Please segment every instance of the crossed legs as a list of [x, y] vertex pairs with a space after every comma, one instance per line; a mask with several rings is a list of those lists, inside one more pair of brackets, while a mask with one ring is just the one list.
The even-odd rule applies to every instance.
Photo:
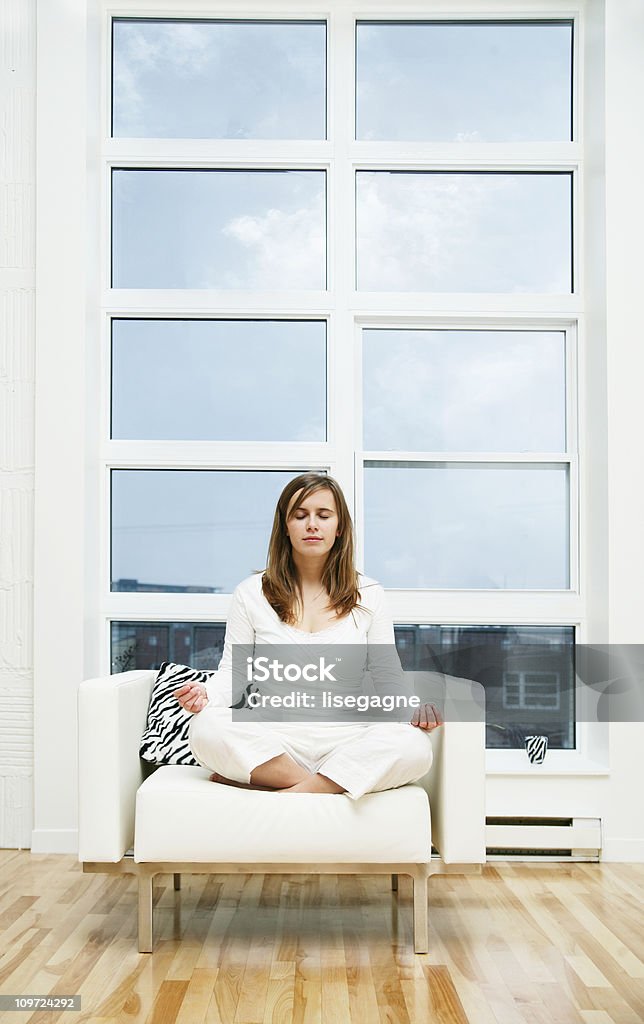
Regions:
[[252, 770], [249, 783], [239, 783], [216, 772], [211, 775], [211, 781], [234, 786], [241, 788], [285, 792], [334, 793], [338, 794], [345, 792], [344, 788], [319, 773], [311, 773], [301, 766], [287, 753], [282, 753], [259, 765]]
[[326, 723], [296, 726], [277, 723], [233, 722], [230, 709], [208, 707], [193, 717], [189, 731], [190, 748], [197, 761], [212, 772], [212, 781], [249, 789], [262, 789], [278, 792], [348, 794], [353, 800], [369, 792], [398, 787], [420, 778], [429, 770], [432, 758], [431, 740], [425, 732], [407, 725], [392, 723], [366, 725]]

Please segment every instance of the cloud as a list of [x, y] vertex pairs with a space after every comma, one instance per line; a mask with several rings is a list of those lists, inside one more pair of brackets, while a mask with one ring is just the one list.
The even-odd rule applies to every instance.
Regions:
[[119, 57], [119, 68], [126, 68], [132, 73], [146, 74], [162, 69], [165, 74], [171, 72], [188, 77], [198, 77], [206, 66], [216, 62], [220, 49], [215, 34], [203, 25], [180, 22], [166, 23], [150, 22], [144, 25], [129, 24], [120, 30], [117, 23], [117, 34], [118, 44], [116, 51]]
[[309, 204], [290, 211], [270, 207], [263, 215], [243, 215], [232, 218], [222, 229], [222, 234], [236, 241], [247, 252], [247, 264], [240, 272], [227, 271], [220, 286], [230, 288], [247, 287], [293, 289], [323, 289], [325, 285], [325, 236], [324, 191], [313, 196]]
[[164, 137], [278, 137], [286, 131], [288, 137], [320, 137], [324, 118], [324, 65], [323, 28], [315, 32], [319, 26], [182, 22], [117, 23], [115, 27], [114, 87], [117, 134], [126, 136], [158, 134]]
[[548, 450], [563, 447], [564, 393], [564, 351], [562, 334], [557, 332], [409, 331], [367, 331], [364, 337], [366, 374], [366, 444], [373, 447], [451, 450]]
[[150, 132], [146, 130], [150, 104], [149, 89], [146, 89], [146, 78], [160, 72], [166, 77], [198, 78], [206, 67], [218, 59], [219, 49], [211, 34], [204, 32], [202, 26], [185, 23], [168, 24], [149, 22], [144, 25], [116, 22], [114, 40], [113, 82], [114, 94], [115, 134], [127, 136], [146, 135]]
[[357, 208], [359, 289], [365, 290], [449, 292], [567, 292], [569, 275], [569, 178], [549, 175], [389, 172], [358, 172]]

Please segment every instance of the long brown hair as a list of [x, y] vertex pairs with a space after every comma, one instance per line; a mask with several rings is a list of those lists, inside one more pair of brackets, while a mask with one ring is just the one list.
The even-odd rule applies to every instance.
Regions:
[[343, 493], [338, 483], [332, 477], [320, 472], [309, 472], [300, 475], [289, 482], [282, 491], [277, 503], [269, 545], [267, 567], [263, 574], [262, 589], [264, 595], [283, 622], [292, 625], [297, 621], [296, 609], [302, 602], [300, 577], [292, 556], [292, 547], [287, 531], [287, 513], [292, 499], [299, 490], [303, 491], [299, 500], [304, 501], [313, 493], [324, 488], [329, 489], [333, 494], [336, 504], [339, 534], [327, 557], [323, 570], [321, 581], [329, 596], [329, 604], [339, 617], [347, 616], [359, 602], [358, 575], [354, 563], [354, 544], [353, 525]]

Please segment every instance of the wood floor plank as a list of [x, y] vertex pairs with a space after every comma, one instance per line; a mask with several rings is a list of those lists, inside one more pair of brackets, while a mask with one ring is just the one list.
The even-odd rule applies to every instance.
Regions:
[[217, 969], [225, 958], [225, 937], [236, 916], [235, 908], [223, 907], [218, 905], [212, 913], [209, 919], [207, 915], [203, 915], [209, 924], [195, 969]]
[[[615, 1024], [641, 1024], [642, 1019], [622, 998], [620, 994], [612, 989], [596, 989], [593, 993], [593, 997], [595, 1005], [593, 1009], [606, 1013]], [[591, 1011], [581, 1011], [582, 1014]]]
[[[40, 973], [32, 981], [35, 993], [55, 996], [60, 995], [79, 994], [82, 985], [94, 966], [105, 954], [105, 941], [96, 918], [93, 914], [85, 918], [65, 944], [66, 951], [70, 951], [72, 938], [76, 944], [70, 957], [52, 962], [52, 957]], [[64, 1018], [66, 1014], [44, 1010], [31, 1018], [31, 1024], [44, 1024]]]
[[[0, 905], [0, 991], [81, 994], [84, 1003], [77, 1024], [322, 1024], [417, 1024], [642, 1024], [644, 1009], [643, 939], [638, 901], [644, 893], [644, 865], [493, 863], [478, 876], [437, 876], [430, 880], [429, 917], [430, 953], [417, 956], [412, 951], [411, 881], [401, 875], [398, 893], [392, 893], [388, 876], [183, 876], [181, 892], [174, 892], [172, 874], [154, 878], [154, 954], [137, 953], [137, 880], [128, 876], [83, 875], [74, 858], [14, 851], [0, 860], [10, 870]], [[68, 1024], [68, 1013], [12, 1014], [12, 1024]]]
[[10, 862], [16, 860], [23, 851], [17, 850], [16, 849], [0, 848], [0, 866], [3, 870], [8, 866]]
[[37, 901], [38, 897], [34, 896], [21, 896], [11, 902], [9, 906], [0, 913], [0, 931], [3, 933], [17, 920], [22, 917], [26, 910], [30, 909]]
[[642, 926], [642, 908], [644, 904], [634, 903], [633, 900], [620, 893], [600, 893], [591, 890], [578, 896], [588, 910], [594, 913], [604, 920], [611, 919], [611, 929], [641, 961], [644, 957], [644, 930]]
[[150, 1013], [176, 953], [176, 944], [170, 940], [159, 938], [153, 955], [137, 954], [138, 963], [131, 970], [129, 991], [125, 981], [120, 987], [123, 998], [119, 1009], [113, 1019], [116, 1024], [121, 1024], [125, 1021], [129, 1024], [147, 1024]]
[[218, 1013], [218, 1019], [227, 1024], [235, 1020], [235, 1016], [241, 993], [241, 984], [245, 967], [241, 964], [231, 964], [219, 968], [216, 980], [213, 986], [213, 1001]]
[[[223, 880], [221, 876], [213, 875], [205, 875], [203, 888], [199, 896], [196, 909], [199, 912], [212, 912], [219, 902], [223, 886]], [[185, 876], [183, 883], [185, 886]]]
[[172, 881], [168, 877], [167, 890], [167, 897], [181, 907], [181, 918], [179, 928], [181, 940], [168, 974], [168, 980], [183, 980], [190, 981], [200, 961], [212, 920], [212, 912], [200, 910], [204, 876], [192, 876], [199, 879], [198, 883], [189, 887], [184, 882], [182, 890], [178, 892], [174, 890]]
[[592, 961], [588, 957], [582, 954], [571, 956], [566, 956], [565, 960], [576, 972], [584, 986], [588, 988], [599, 987], [610, 987], [610, 983]]
[[188, 981], [166, 981], [162, 982], [161, 986], [146, 1024], [175, 1024], [188, 987]]
[[205, 1021], [208, 1009], [213, 996], [213, 987], [216, 980], [218, 971], [196, 968], [193, 972], [188, 984], [181, 1006], [176, 1018], [176, 1024], [201, 1024]]
[[122, 895], [121, 899], [103, 919], [104, 944], [102, 954], [83, 980], [79, 989], [82, 999], [82, 1011], [78, 1018], [78, 1024], [89, 1024], [93, 1016], [107, 1018], [118, 1015], [126, 1001], [131, 997], [136, 981], [146, 964], [145, 958], [138, 954], [135, 916], [133, 912], [136, 898], [133, 881], [130, 879], [130, 887]]
[[463, 1006], [454, 986], [449, 969], [445, 966], [434, 966], [427, 964], [424, 968], [430, 994], [433, 1012], [438, 1024], [469, 1024]]
[[625, 943], [619, 936], [620, 926], [620, 921], [617, 915], [613, 914], [603, 920], [581, 900], [573, 894], [569, 893], [560, 886], [552, 884], [550, 890], [558, 895], [562, 907], [579, 922], [579, 927], [596, 937], [609, 956], [616, 960], [631, 978], [644, 979], [644, 963]]
[[578, 940], [582, 949], [598, 967], [609, 980], [611, 988], [617, 992], [638, 1017], [640, 1021], [644, 1021], [644, 989], [639, 978], [633, 979], [628, 967], [625, 973], [612, 958], [606, 955], [602, 946], [593, 937], [586, 935], [579, 935]]
[[248, 957], [241, 982], [240, 997], [235, 1015], [235, 1020], [246, 1024], [262, 1024], [264, 1019], [270, 976], [272, 945], [272, 923], [269, 910], [253, 913], [253, 927], [249, 942]]
[[[136, 944], [132, 936], [114, 942], [114, 952], [118, 962], [111, 962], [108, 957], [102, 958], [93, 971], [94, 978], [88, 978], [88, 983], [81, 986], [82, 1007], [88, 1007], [87, 1014], [84, 1009], [76, 1024], [88, 1024], [91, 1016], [118, 1020], [127, 1002], [130, 1012], [140, 1001], [136, 995], [136, 988], [139, 978], [146, 966], [146, 960], [136, 950]], [[124, 954], [119, 958], [122, 950]]]
[[611, 864], [601, 863], [596, 865], [590, 864], [578, 866], [587, 870], [585, 872], [590, 887], [603, 889], [601, 891], [613, 891], [622, 890], [633, 902], [638, 907], [644, 904], [644, 878], [642, 874], [640, 865], [632, 865], [624, 863]]
[[41, 929], [27, 928], [23, 934], [17, 936], [14, 940], [12, 952], [7, 951], [0, 964], [0, 985], [7, 991], [9, 985], [14, 986], [14, 990], [18, 993], [24, 991], [22, 979], [19, 975], [22, 968], [22, 977], [29, 976], [38, 968], [34, 966], [33, 952], [50, 936], [50, 929]]
[[[434, 1005], [431, 992], [424, 976], [420, 979], [402, 980], [400, 984], [409, 1018], [411, 1022], [426, 1021], [437, 1021], [434, 1012]], [[496, 1024], [496, 1020], [492, 1019], [492, 1024]]]
[[[369, 945], [362, 938], [365, 925], [362, 909], [366, 900], [363, 889], [359, 894], [359, 906], [355, 921], [347, 920], [343, 913], [342, 920], [344, 941], [346, 980], [349, 1004], [350, 1020], [367, 1024], [380, 1024], [380, 1013], [376, 996], [373, 976], [369, 954]], [[342, 904], [348, 909], [348, 900]]]
[[611, 931], [575, 897], [561, 892], [559, 898], [553, 896], [551, 902], [560, 930], [568, 936], [574, 952], [579, 948], [608, 980], [612, 989], [616, 991], [627, 1006], [644, 1021], [644, 965]]
[[308, 981], [296, 978], [294, 989], [293, 1008], [293, 1024], [319, 1024], [323, 1021], [322, 1012], [322, 988], [320, 980]]
[[294, 1009], [294, 1000], [293, 981], [288, 978], [271, 978], [267, 988], [263, 1024], [292, 1024]]
[[[451, 971], [452, 977], [467, 1019], [474, 1024], [499, 1024], [484, 994], [481, 990], [481, 985], [461, 975], [457, 967], [452, 967]], [[407, 992], [411, 982], [402, 982], [403, 988], [411, 1019], [415, 1021], [422, 1020], [431, 1020], [431, 1011], [429, 1007], [429, 993], [426, 985], [415, 983], [413, 994]]]
[[351, 1015], [346, 968], [346, 955], [342, 923], [337, 908], [339, 901], [339, 879], [335, 876], [328, 876], [328, 881], [325, 887], [327, 894], [330, 898], [320, 910], [320, 932], [321, 952], [320, 959], [322, 994], [321, 1004], [322, 1020], [352, 1021]]
[[439, 901], [436, 894], [445, 891], [442, 878], [433, 879], [430, 897], [430, 949], [434, 952], [431, 961], [435, 963], [449, 963], [452, 968], [456, 968], [461, 976], [475, 983], [483, 983], [487, 978], [479, 959], [479, 950], [482, 946], [482, 936], [487, 935], [490, 918], [487, 912], [487, 902], [485, 892], [472, 883], [476, 880], [471, 877], [464, 877], [459, 880], [462, 884], [450, 899], [443, 898]]
[[599, 1010], [593, 1010], [589, 1011], [582, 1011], [582, 1017], [584, 1021], [584, 1024], [614, 1024], [613, 1018], [610, 1017], [605, 1011]]
[[526, 1017], [521, 1008], [516, 1005], [503, 985], [496, 985], [485, 983], [479, 987], [499, 1024], [526, 1024]]

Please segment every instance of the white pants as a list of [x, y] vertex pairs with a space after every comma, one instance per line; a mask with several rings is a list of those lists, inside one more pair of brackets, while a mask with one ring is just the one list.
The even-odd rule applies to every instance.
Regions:
[[189, 731], [189, 742], [194, 757], [205, 767], [234, 781], [248, 783], [252, 772], [256, 767], [285, 752], [297, 763], [311, 773], [321, 773], [342, 787], [351, 798], [356, 799], [367, 793], [399, 787], [423, 777], [431, 767], [433, 755], [430, 736], [418, 727], [399, 723], [341, 725], [333, 723], [308, 724], [232, 722], [231, 709], [210, 706], [193, 716]]

